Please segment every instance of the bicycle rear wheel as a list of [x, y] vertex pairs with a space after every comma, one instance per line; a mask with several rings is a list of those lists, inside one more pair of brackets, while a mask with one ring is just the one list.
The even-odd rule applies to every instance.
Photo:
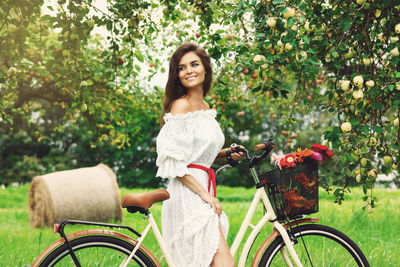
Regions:
[[[295, 247], [296, 252], [298, 255], [303, 266], [312, 266], [316, 267], [331, 266], [329, 267], [338, 266], [363, 266], [368, 267], [369, 264], [366, 258], [358, 246], [348, 237], [342, 233], [330, 227], [316, 224], [307, 224], [293, 228], [293, 232], [292, 232], [298, 241]], [[286, 265], [280, 252], [281, 248], [286, 250], [282, 237], [278, 236], [270, 245], [266, 250], [261, 258], [259, 266], [286, 266]]]
[[[70, 241], [71, 246], [81, 266], [119, 266], [134, 248], [134, 244], [131, 243], [116, 237], [104, 235], [89, 235], [87, 236], [82, 236]], [[48, 253], [40, 263], [39, 266], [76, 266], [71, 256], [66, 243], [64, 243], [49, 253]], [[138, 249], [134, 256], [127, 266], [157, 266], [146, 252], [140, 249]]]

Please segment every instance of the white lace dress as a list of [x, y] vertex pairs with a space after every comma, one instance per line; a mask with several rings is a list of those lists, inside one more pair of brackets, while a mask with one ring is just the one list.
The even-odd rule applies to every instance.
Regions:
[[[191, 175], [208, 191], [208, 173], [203, 170], [186, 167], [190, 164], [196, 164], [210, 167], [224, 144], [224, 137], [216, 118], [216, 110], [212, 110], [189, 112], [191, 113], [173, 115], [168, 113], [164, 117], [165, 122], [157, 138], [157, 151], [158, 155], [156, 163], [158, 167], [157, 177], [169, 178], [168, 190], [171, 199], [164, 201], [162, 209], [162, 230], [164, 239], [176, 266], [183, 267], [191, 266], [196, 267], [209, 266], [218, 247], [219, 241], [219, 223], [226, 238], [228, 232], [229, 222], [224, 212], [219, 216], [214, 212], [211, 206], [179, 181], [176, 177], [181, 177], [187, 174]], [[213, 189], [211, 185], [211, 194]]]

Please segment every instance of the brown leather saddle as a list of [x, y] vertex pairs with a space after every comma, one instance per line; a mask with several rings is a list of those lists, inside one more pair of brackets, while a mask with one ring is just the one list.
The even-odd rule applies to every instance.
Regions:
[[152, 206], [152, 204], [166, 200], [170, 198], [168, 191], [164, 189], [158, 189], [158, 190], [142, 193], [134, 193], [128, 194], [122, 197], [121, 201], [121, 205], [123, 208], [127, 208], [128, 212], [132, 213], [139, 212], [146, 215], [150, 213], [148, 209]]

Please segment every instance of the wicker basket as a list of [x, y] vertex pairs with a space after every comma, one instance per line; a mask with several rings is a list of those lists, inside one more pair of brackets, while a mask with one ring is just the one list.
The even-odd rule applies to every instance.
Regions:
[[265, 188], [277, 216], [279, 221], [283, 221], [287, 219], [291, 220], [301, 216], [318, 212], [319, 207], [318, 198], [318, 164], [316, 161], [309, 159], [305, 159], [304, 162], [298, 162], [295, 167], [283, 168], [280, 170], [279, 168], [273, 169], [259, 176], [260, 180], [265, 184]]

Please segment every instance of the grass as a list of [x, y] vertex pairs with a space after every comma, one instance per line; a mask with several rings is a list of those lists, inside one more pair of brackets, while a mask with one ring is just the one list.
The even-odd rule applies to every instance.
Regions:
[[[399, 226], [400, 218], [400, 190], [392, 190], [376, 189], [375, 194], [380, 200], [379, 205], [374, 212], [369, 214], [362, 209], [363, 203], [361, 199], [363, 194], [360, 189], [353, 189], [351, 194], [346, 196], [345, 202], [341, 205], [333, 204], [333, 196], [323, 191], [320, 192], [320, 212], [312, 216], [320, 218], [320, 223], [336, 228], [352, 238], [360, 247], [370, 262], [371, 266], [394, 266], [400, 262], [400, 230]], [[28, 185], [20, 187], [10, 187], [6, 189], [0, 189], [0, 266], [24, 266], [31, 263], [46, 247], [59, 238], [50, 228], [35, 229], [30, 227], [29, 223], [27, 205]], [[230, 229], [227, 243], [232, 243], [244, 217], [254, 193], [254, 189], [219, 187], [218, 194], [225, 212], [228, 216], [230, 221]], [[129, 225], [138, 230], [143, 230], [146, 223], [139, 214], [132, 215], [124, 212], [124, 225]], [[264, 239], [271, 231], [268, 224], [257, 239], [250, 253], [251, 259]], [[150, 235], [145, 241], [145, 246], [153, 252], [160, 259], [161, 253], [155, 241], [154, 236]], [[161, 204], [156, 204], [150, 209], [160, 227]], [[131, 189], [121, 188], [121, 195], [131, 192], [142, 192], [147, 190], [139, 189]], [[256, 216], [259, 219], [262, 215], [262, 210], [259, 206]], [[70, 232], [83, 228], [74, 226], [70, 228]], [[257, 222], [253, 219], [253, 224]]]

